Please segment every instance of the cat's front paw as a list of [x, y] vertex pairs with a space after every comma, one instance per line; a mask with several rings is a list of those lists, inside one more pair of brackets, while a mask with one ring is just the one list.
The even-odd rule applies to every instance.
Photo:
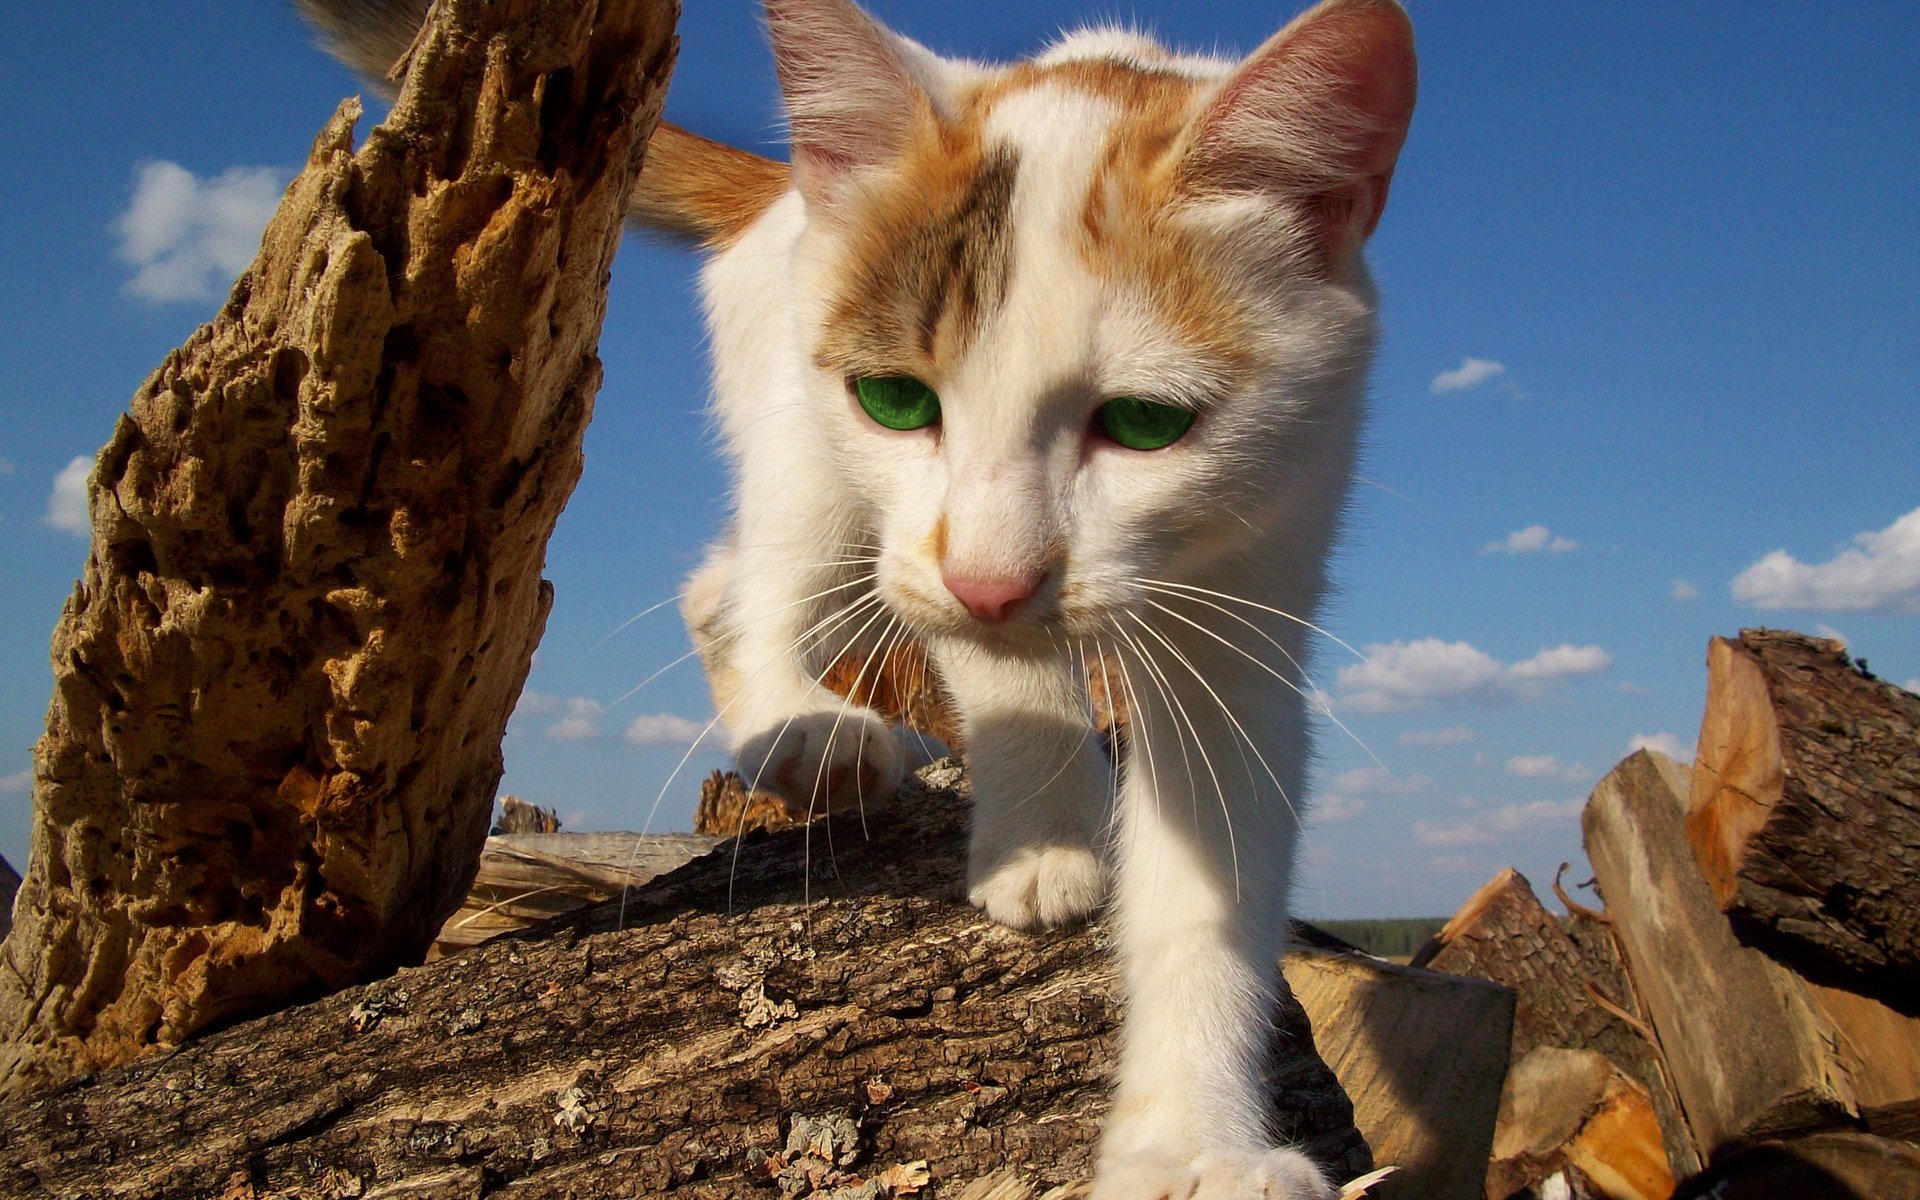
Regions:
[[1147, 1152], [1102, 1157], [1091, 1189], [1090, 1200], [1332, 1200], [1335, 1194], [1320, 1169], [1304, 1155], [1294, 1150], [1277, 1148], [1211, 1149], [1190, 1158]]
[[801, 713], [745, 740], [735, 752], [737, 768], [750, 785], [777, 793], [791, 805], [812, 817], [891, 797], [904, 776], [904, 756], [894, 732], [871, 709], [834, 709]]
[[996, 922], [1016, 929], [1027, 930], [1058, 926], [1084, 920], [1094, 912], [1104, 899], [1107, 883], [1105, 867], [1096, 853], [1089, 847], [1065, 845], [1022, 848], [1000, 862], [989, 864], [970, 863], [968, 899]]

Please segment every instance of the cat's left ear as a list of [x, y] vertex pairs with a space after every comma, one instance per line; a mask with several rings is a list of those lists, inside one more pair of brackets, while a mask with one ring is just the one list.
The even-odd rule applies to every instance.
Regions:
[[850, 0], [766, 0], [766, 11], [778, 78], [789, 115], [795, 184], [813, 207], [831, 212], [847, 179], [861, 169], [894, 162], [909, 144], [917, 123], [931, 114], [930, 100], [915, 76], [913, 53], [918, 48], [897, 38]]
[[1338, 257], [1372, 233], [1383, 210], [1391, 177], [1414, 110], [1417, 72], [1411, 25], [1403, 9], [1392, 0], [1323, 0], [1268, 41], [1242, 64], [1191, 126], [1180, 182], [1193, 193], [1265, 192], [1308, 207], [1330, 257]]

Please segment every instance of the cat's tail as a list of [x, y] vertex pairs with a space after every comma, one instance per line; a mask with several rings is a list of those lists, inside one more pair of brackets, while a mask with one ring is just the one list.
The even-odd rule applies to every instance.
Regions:
[[[732, 241], [790, 186], [789, 165], [717, 142], [662, 121], [651, 139], [628, 217], [639, 226], [717, 246]], [[328, 50], [383, 94], [392, 96], [391, 70], [411, 48], [431, 0], [295, 0], [299, 8], [320, 34]]]

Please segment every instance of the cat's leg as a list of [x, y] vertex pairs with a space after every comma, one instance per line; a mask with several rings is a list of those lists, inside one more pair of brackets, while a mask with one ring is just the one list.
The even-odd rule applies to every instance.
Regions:
[[[1304, 1154], [1271, 1145], [1266, 1073], [1297, 821], [1289, 801], [1296, 796], [1306, 749], [1297, 707], [1253, 689], [1234, 695], [1231, 664], [1207, 663], [1201, 650], [1189, 647], [1193, 669], [1175, 660], [1150, 668], [1137, 653], [1124, 656], [1133, 721], [1120, 794], [1115, 911], [1126, 1008], [1114, 1104], [1102, 1137], [1094, 1199], [1321, 1200], [1333, 1195], [1320, 1171]], [[1175, 659], [1155, 646], [1154, 659]], [[1211, 692], [1194, 681], [1207, 674]]]
[[717, 711], [728, 732], [735, 763], [749, 784], [780, 794], [796, 811], [814, 814], [891, 796], [904, 776], [904, 757], [897, 736], [878, 714], [831, 691], [820, 682], [826, 666], [843, 653], [871, 653], [890, 621], [851, 550], [811, 528], [770, 529], [761, 521], [758, 541], [747, 540], [755, 526], [744, 522], [734, 541], [714, 548], [683, 590], [682, 610], [707, 674]]
[[998, 922], [1020, 930], [1054, 926], [1087, 918], [1106, 898], [1107, 877], [1099, 843], [1109, 812], [1112, 772], [1092, 725], [1079, 662], [1067, 655], [1030, 658], [993, 654], [974, 645], [936, 646], [937, 665], [961, 715], [966, 735], [973, 800], [968, 876], [969, 899]]

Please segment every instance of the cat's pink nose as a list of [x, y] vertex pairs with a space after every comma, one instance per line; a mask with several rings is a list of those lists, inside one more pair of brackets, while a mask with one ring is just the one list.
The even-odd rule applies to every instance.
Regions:
[[1001, 623], [1009, 619], [1021, 603], [1031, 597], [1045, 577], [1045, 572], [1026, 578], [1000, 577], [976, 578], [943, 573], [943, 583], [976, 619], [989, 623]]

